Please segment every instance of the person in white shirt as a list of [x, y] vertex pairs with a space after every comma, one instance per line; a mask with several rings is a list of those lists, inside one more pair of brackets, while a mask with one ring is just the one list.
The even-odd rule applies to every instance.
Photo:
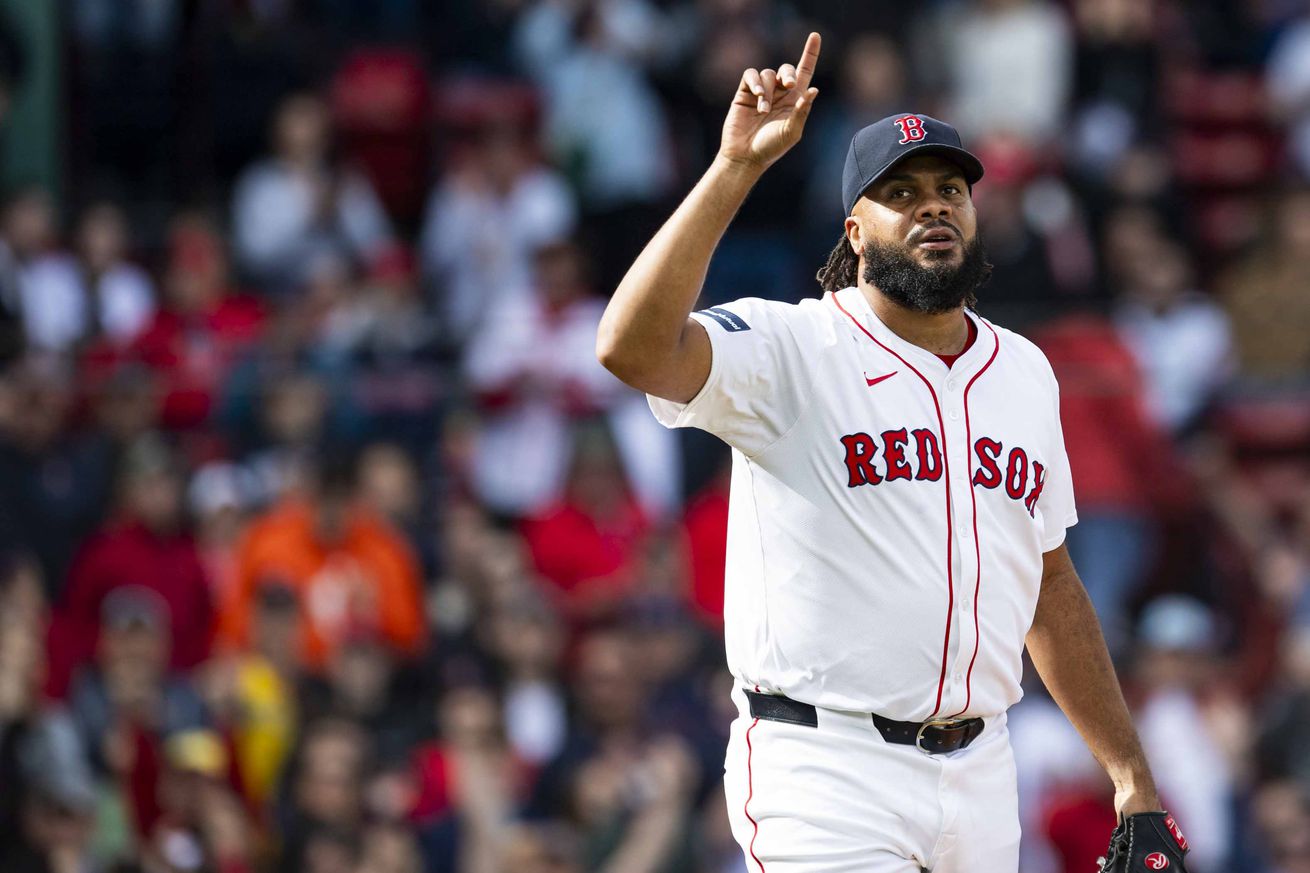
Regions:
[[826, 294], [794, 305], [747, 298], [690, 315], [716, 244], [759, 176], [798, 141], [818, 91], [810, 86], [821, 38], [811, 33], [798, 65], [744, 72], [725, 121], [719, 153], [708, 171], [630, 268], [607, 308], [597, 338], [597, 356], [618, 377], [649, 395], [651, 408], [666, 426], [697, 426], [721, 437], [733, 450], [725, 597], [726, 648], [738, 707], [725, 763], [725, 786], [733, 829], [751, 870], [761, 873], [996, 873], [1017, 870], [1020, 838], [1014, 761], [1006, 730], [1006, 710], [1019, 699], [1023, 649], [1116, 787], [1116, 807], [1144, 839], [1147, 827], [1175, 843], [1179, 871], [1185, 843], [1163, 811], [1093, 610], [1063, 543], [1076, 515], [1053, 372], [1035, 345], [973, 313], [974, 292], [989, 273], [970, 192], [984, 170], [949, 124], [907, 112], [882, 119], [854, 135], [843, 174], [844, 231], [819, 277]]
[[234, 243], [240, 266], [257, 284], [272, 292], [284, 292], [304, 280], [307, 267], [325, 250], [339, 253], [364, 264], [394, 241], [389, 221], [369, 181], [363, 175], [333, 163], [329, 111], [317, 95], [302, 93], [290, 96], [279, 106], [273, 125], [274, 155], [247, 168], [237, 181], [233, 204]]
[[150, 276], [142, 268], [126, 259], [129, 237], [126, 218], [118, 207], [110, 202], [99, 202], [82, 212], [77, 231], [77, 252], [88, 316], [95, 320], [95, 330], [117, 347], [128, 344], [149, 325], [157, 307], [155, 288]]
[[604, 306], [601, 300], [586, 294], [582, 253], [572, 243], [549, 246], [538, 253], [530, 292], [506, 295], [490, 312], [468, 344], [463, 362], [464, 376], [481, 401], [481, 430], [473, 459], [473, 485], [482, 503], [498, 512], [514, 516], [531, 515], [561, 498], [575, 447], [575, 424], [589, 417], [604, 417], [619, 452], [628, 480], [643, 509], [651, 519], [667, 519], [680, 500], [680, 457], [674, 436], [651, 419], [642, 396], [628, 389], [597, 363], [593, 351], [595, 334]]
[[20, 307], [28, 342], [37, 349], [62, 353], [75, 351], [84, 341], [101, 335], [119, 347], [128, 344], [148, 323], [156, 307], [153, 285], [145, 271], [124, 259], [127, 246], [127, 222], [118, 207], [101, 202], [85, 210], [78, 224], [76, 257], [55, 246], [56, 233], [54, 207], [47, 192], [34, 187], [14, 198], [6, 208], [4, 242], [15, 272]]
[[490, 124], [477, 135], [476, 145], [462, 154], [432, 192], [426, 209], [419, 247], [424, 275], [438, 290], [438, 308], [448, 337], [465, 342], [481, 325], [488, 312], [530, 284], [533, 256], [538, 249], [568, 240], [577, 225], [577, 203], [564, 177], [538, 159], [530, 134], [510, 124]]

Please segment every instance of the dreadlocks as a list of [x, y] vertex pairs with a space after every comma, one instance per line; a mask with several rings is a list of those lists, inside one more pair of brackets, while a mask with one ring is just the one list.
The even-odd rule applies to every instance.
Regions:
[[834, 293], [845, 288], [858, 285], [859, 262], [858, 256], [853, 250], [844, 232], [830, 253], [826, 262], [817, 272], [816, 277], [824, 292]]

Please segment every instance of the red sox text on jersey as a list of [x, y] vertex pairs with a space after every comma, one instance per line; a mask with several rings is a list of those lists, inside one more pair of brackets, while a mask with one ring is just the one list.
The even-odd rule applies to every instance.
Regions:
[[[930, 428], [902, 428], [883, 431], [879, 439], [862, 432], [842, 436], [840, 441], [845, 450], [844, 462], [848, 474], [847, 485], [852, 488], [900, 480], [938, 481], [944, 472], [938, 437]], [[984, 436], [977, 439], [973, 447], [977, 465], [972, 481], [972, 485], [994, 489], [1002, 486], [1010, 498], [1022, 501], [1030, 516], [1034, 516], [1045, 482], [1045, 465], [1039, 460], [1029, 458], [1029, 453], [1019, 445], [1010, 449], [1002, 470], [1001, 454], [1004, 448], [1001, 441]]]

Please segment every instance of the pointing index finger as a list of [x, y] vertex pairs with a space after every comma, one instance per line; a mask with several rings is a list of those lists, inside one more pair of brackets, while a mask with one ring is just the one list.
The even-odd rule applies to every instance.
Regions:
[[821, 44], [820, 34], [816, 32], [811, 32], [807, 39], [799, 62], [796, 69], [796, 85], [798, 90], [803, 92], [809, 85], [816, 67], [820, 52]]

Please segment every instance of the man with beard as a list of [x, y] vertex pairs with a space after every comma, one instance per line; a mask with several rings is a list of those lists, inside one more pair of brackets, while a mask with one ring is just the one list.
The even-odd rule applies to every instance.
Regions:
[[1154, 869], [1183, 868], [1184, 840], [1164, 811], [1122, 697], [1097, 620], [1062, 542], [1076, 516], [1054, 375], [1036, 346], [973, 312], [974, 293], [989, 274], [970, 193], [984, 170], [950, 125], [924, 115], [902, 114], [880, 120], [855, 134], [844, 169], [845, 232], [818, 277], [825, 295], [793, 305], [748, 298], [690, 315], [715, 245], [757, 178], [798, 141], [818, 90], [810, 86], [821, 40], [812, 33], [798, 64], [744, 73], [725, 122], [719, 152], [709, 170], [629, 269], [602, 318], [597, 355], [623, 381], [648, 393], [656, 417], [669, 427], [695, 426], [718, 435], [733, 448], [725, 597], [726, 645], [738, 709], [726, 757], [725, 784], [733, 830], [751, 870], [761, 873], [1000, 873], [1017, 869], [1019, 836], [1014, 765], [1006, 728], [1006, 710], [1019, 699], [1024, 645], [1044, 682], [1113, 780], [1128, 856]]

